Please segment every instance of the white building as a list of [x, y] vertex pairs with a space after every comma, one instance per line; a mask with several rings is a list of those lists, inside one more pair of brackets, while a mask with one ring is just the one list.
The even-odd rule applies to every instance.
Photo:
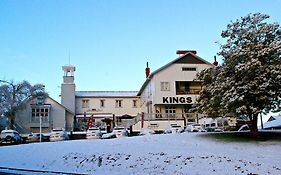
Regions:
[[[131, 119], [136, 117], [140, 112], [139, 96], [137, 96], [138, 91], [75, 91], [75, 87], [74, 78], [75, 67], [71, 65], [67, 65], [62, 67], [64, 72], [62, 87], [61, 85], [61, 103], [65, 106], [71, 111], [75, 112], [75, 123], [76, 127], [80, 130], [84, 130], [88, 127], [87, 125], [90, 118], [94, 120], [94, 125], [101, 127], [105, 127], [108, 131], [112, 130], [114, 126], [121, 123], [123, 119]], [[125, 127], [130, 127], [127, 122], [122, 124], [127, 126]]]
[[169, 125], [179, 125], [183, 127], [187, 125], [190, 122], [198, 122], [198, 118], [202, 116], [199, 114], [191, 114], [187, 112], [195, 102], [201, 89], [201, 82], [194, 80], [196, 78], [196, 74], [204, 69], [215, 66], [196, 55], [196, 51], [192, 51], [188, 52], [185, 52], [179, 57], [155, 71], [149, 75], [138, 93], [140, 97], [141, 111], [145, 114], [142, 118], [134, 127], [137, 131], [143, 127], [153, 128], [155, 130], [162, 130], [171, 126]]
[[18, 129], [22, 128], [20, 132], [39, 132], [39, 116], [42, 117], [42, 125], [43, 132], [48, 132], [55, 128], [63, 128], [68, 131], [75, 130], [86, 130], [91, 120], [93, 125], [99, 126], [111, 131], [115, 125], [119, 125], [136, 130], [140, 130], [143, 128], [150, 128], [155, 130], [162, 131], [168, 128], [172, 125], [178, 125], [184, 127], [189, 123], [198, 122], [200, 118], [204, 118], [203, 114], [187, 113], [195, 102], [201, 89], [201, 82], [194, 80], [197, 73], [207, 68], [215, 66], [196, 55], [196, 51], [179, 51], [182, 55], [151, 73], [147, 64], [146, 73], [146, 80], [139, 91], [76, 91], [76, 86], [74, 80], [75, 67], [71, 65], [66, 65], [62, 67], [64, 73], [61, 88], [61, 105], [50, 97], [44, 98], [40, 104], [37, 99], [29, 99], [26, 103], [27, 107], [17, 113], [16, 123], [22, 125]]
[[190, 114], [188, 111], [198, 96], [201, 89], [201, 82], [195, 81], [196, 74], [204, 69], [215, 66], [196, 55], [196, 51], [181, 51], [182, 55], [150, 74], [148, 64], [146, 70], [147, 76], [146, 80], [138, 92], [136, 91], [75, 91], [74, 75], [75, 67], [71, 65], [63, 66], [64, 75], [61, 92], [61, 101], [62, 105], [75, 114], [75, 120], [80, 129], [87, 127], [87, 121], [92, 117], [95, 125], [106, 127], [109, 131], [115, 125], [122, 125], [130, 127], [134, 130], [139, 130], [143, 128], [152, 128], [156, 130], [164, 130], [172, 124], [181, 125], [183, 128], [189, 122], [198, 122], [199, 114]]
[[28, 133], [32, 132], [35, 133], [39, 133], [40, 129], [40, 117], [41, 119], [41, 128], [43, 133], [50, 132], [55, 128], [61, 128], [65, 129], [69, 131], [73, 129], [73, 119], [74, 113], [50, 97], [38, 97], [34, 98], [30, 98], [25, 101], [25, 107], [18, 111], [17, 112], [15, 118], [15, 128], [18, 132], [23, 133]]

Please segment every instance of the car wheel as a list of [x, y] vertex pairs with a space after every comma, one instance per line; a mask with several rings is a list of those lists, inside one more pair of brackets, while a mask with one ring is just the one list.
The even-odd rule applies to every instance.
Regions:
[[13, 142], [13, 138], [11, 136], [7, 136], [6, 135], [5, 140], [7, 143], [12, 143]]

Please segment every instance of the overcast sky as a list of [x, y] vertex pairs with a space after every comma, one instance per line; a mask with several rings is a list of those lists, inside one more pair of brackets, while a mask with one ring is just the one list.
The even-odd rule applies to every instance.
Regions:
[[70, 56], [70, 63], [76, 66], [75, 79], [77, 90], [139, 90], [145, 79], [145, 67], [148, 60], [152, 72], [176, 58], [176, 49], [192, 49], [197, 50], [199, 56], [213, 63], [213, 57], [221, 48], [214, 42], [224, 43], [220, 35], [221, 31], [226, 29], [226, 25], [231, 21], [251, 13], [259, 12], [268, 14], [272, 17], [268, 21], [281, 23], [281, 17], [280, 13], [281, 1], [277, 0], [237, 0], [233, 1], [221, 0], [112, 0], [85, 0], [81, 1], [63, 0], [17, 0], [0, 0], [0, 79], [17, 82], [26, 80], [32, 83], [44, 83], [51, 97], [61, 102], [59, 97], [63, 74], [61, 66], [69, 63]]

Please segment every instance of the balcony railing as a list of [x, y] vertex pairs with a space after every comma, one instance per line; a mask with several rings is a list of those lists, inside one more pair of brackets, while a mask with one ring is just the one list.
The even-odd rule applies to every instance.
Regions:
[[196, 114], [192, 113], [152, 113], [148, 114], [144, 114], [144, 120], [181, 120], [189, 118], [196, 118]]

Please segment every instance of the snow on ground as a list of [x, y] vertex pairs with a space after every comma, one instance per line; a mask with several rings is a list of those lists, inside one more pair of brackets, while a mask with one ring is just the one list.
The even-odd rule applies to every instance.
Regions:
[[280, 142], [227, 142], [208, 139], [204, 137], [200, 137], [201, 133], [184, 133], [180, 134], [155, 135], [121, 138], [106, 140], [77, 140], [71, 141], [38, 143], [12, 146], [4, 146], [0, 147], [0, 167], [12, 167], [30, 169], [35, 169], [93, 174], [111, 174], [115, 175], [124, 174], [157, 174], [169, 175], [173, 174], [178, 175], [186, 174], [190, 175], [213, 174], [226, 174], [230, 175], [239, 174], [281, 174], [281, 146]]

